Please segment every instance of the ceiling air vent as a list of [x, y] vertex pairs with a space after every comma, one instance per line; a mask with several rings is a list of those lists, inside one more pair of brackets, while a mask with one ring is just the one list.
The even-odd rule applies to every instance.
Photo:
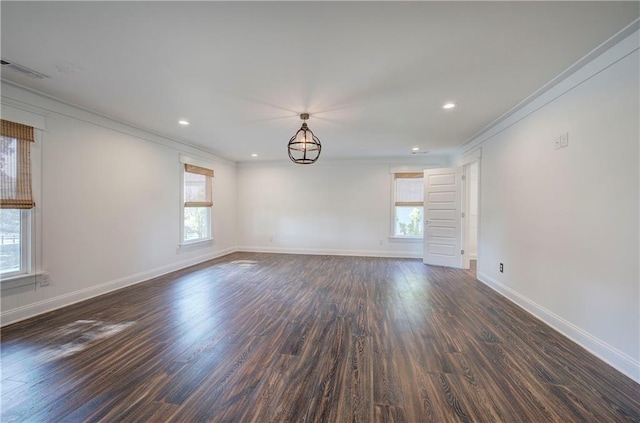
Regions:
[[40, 73], [24, 66], [14, 63], [8, 61], [4, 59], [0, 59], [0, 64], [2, 65], [2, 69], [10, 69], [25, 75], [31, 78], [40, 79], [51, 78], [48, 76]]

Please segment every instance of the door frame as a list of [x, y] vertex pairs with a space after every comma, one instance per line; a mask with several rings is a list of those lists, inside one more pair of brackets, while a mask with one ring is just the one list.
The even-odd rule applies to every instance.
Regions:
[[479, 221], [479, 171], [480, 165], [479, 160], [463, 165], [464, 182], [462, 192], [463, 192], [462, 207], [464, 214], [462, 225], [462, 236], [461, 243], [462, 247], [465, 252], [463, 256], [463, 269], [470, 269], [470, 261], [472, 260], [470, 252], [470, 237], [471, 233], [470, 226], [470, 216], [472, 215], [471, 204], [470, 200], [472, 183], [474, 182], [471, 177], [471, 166], [475, 164], [477, 165], [477, 178], [475, 182], [476, 188], [476, 196], [478, 197], [476, 201], [476, 216], [478, 221], [476, 223], [476, 256], [475, 260], [477, 260]]
[[464, 154], [460, 159], [459, 164], [462, 168], [465, 176], [462, 186], [462, 203], [461, 207], [465, 214], [464, 218], [461, 217], [461, 244], [466, 253], [463, 256], [463, 269], [470, 269], [470, 257], [468, 253], [469, 237], [468, 221], [469, 211], [469, 193], [470, 179], [468, 170], [471, 164], [476, 163], [478, 167], [477, 192], [478, 199], [477, 214], [477, 255], [476, 260], [477, 266], [480, 262], [481, 256], [481, 243], [480, 245], [481, 233], [481, 168], [482, 148], [480, 147]]

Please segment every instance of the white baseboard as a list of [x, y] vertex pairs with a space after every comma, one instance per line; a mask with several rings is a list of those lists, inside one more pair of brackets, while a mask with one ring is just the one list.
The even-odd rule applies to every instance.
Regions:
[[562, 334], [587, 350], [619, 371], [640, 384], [640, 362], [631, 357], [568, 321], [557, 315], [512, 289], [493, 279], [484, 273], [478, 272], [477, 279], [531, 314], [538, 319], [544, 322]]
[[133, 285], [200, 263], [235, 252], [237, 248], [227, 248], [229, 249], [220, 250], [213, 253], [202, 255], [178, 262], [110, 281], [94, 286], [65, 294], [20, 307], [14, 308], [0, 313], [0, 327], [13, 323], [44, 313], [51, 311], [113, 291], [120, 289], [127, 286]]
[[384, 251], [362, 250], [321, 249], [301, 248], [258, 247], [241, 246], [236, 249], [241, 252], [268, 253], [289, 254], [314, 255], [325, 255], [346, 256], [369, 257], [396, 258], [422, 258], [422, 253], [417, 254], [409, 252]]

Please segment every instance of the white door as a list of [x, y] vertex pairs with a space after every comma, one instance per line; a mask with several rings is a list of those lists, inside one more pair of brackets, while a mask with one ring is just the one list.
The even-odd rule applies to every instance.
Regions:
[[423, 260], [425, 264], [462, 268], [461, 239], [461, 168], [442, 168], [424, 170], [424, 213], [425, 217], [424, 230], [424, 249]]

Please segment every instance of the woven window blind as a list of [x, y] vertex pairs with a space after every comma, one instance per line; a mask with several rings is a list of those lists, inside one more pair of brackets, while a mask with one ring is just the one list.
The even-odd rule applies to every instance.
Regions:
[[1, 124], [0, 129], [0, 208], [7, 209], [32, 209], [35, 205], [32, 194], [32, 183], [30, 151], [31, 144], [34, 140], [34, 128], [29, 126], [0, 119]]
[[423, 173], [394, 173], [395, 181], [395, 206], [423, 206], [424, 187], [423, 184]]
[[214, 171], [210, 169], [205, 168], [188, 164], [185, 164], [184, 185], [184, 196], [185, 202], [184, 207], [212, 207], [212, 179], [214, 175]]

